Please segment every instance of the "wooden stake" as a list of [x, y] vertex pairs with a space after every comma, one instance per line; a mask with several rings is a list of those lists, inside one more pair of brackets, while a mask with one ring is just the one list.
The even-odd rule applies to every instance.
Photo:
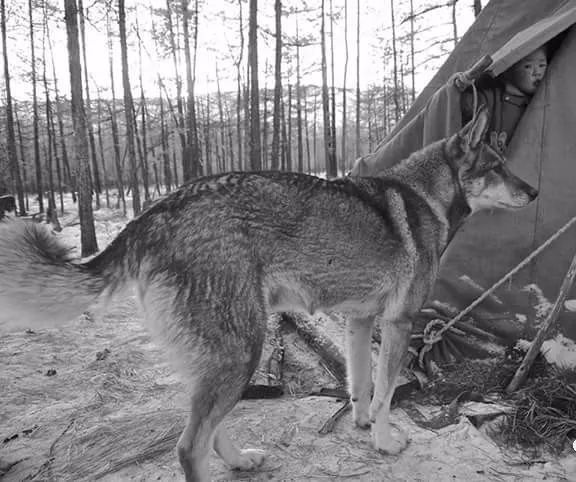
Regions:
[[566, 298], [572, 286], [576, 273], [576, 253], [573, 258], [570, 266], [564, 279], [559, 293], [552, 310], [538, 332], [523, 360], [516, 372], [512, 380], [506, 389], [509, 394], [515, 391], [525, 380], [529, 370], [534, 360], [540, 351], [542, 345], [551, 328], [556, 322], [561, 309]]

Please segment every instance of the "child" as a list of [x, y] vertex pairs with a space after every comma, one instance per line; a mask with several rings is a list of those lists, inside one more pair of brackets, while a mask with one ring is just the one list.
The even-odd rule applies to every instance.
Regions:
[[[477, 105], [486, 104], [491, 112], [491, 121], [487, 136], [491, 145], [501, 151], [505, 150], [509, 143], [518, 123], [531, 99], [545, 75], [548, 64], [546, 46], [541, 46], [508, 69], [497, 78], [491, 78], [487, 76], [478, 80], [477, 85]], [[465, 80], [458, 76], [455, 81], [457, 86], [464, 91], [461, 100], [463, 125], [473, 117], [474, 109], [474, 96], [473, 89], [468, 85], [464, 85]]]

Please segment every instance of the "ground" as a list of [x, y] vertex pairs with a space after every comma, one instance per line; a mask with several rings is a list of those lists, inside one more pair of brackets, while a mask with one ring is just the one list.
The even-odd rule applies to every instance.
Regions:
[[[24, 329], [0, 337], [0, 357], [3, 367], [0, 377], [0, 477], [7, 481], [34, 480], [182, 480], [182, 473], [176, 458], [174, 447], [185, 420], [185, 402], [180, 382], [159, 348], [153, 344], [139, 322], [140, 316], [131, 297], [116, 301], [104, 317], [85, 316], [60, 328], [31, 332]], [[354, 427], [349, 411], [329, 434], [321, 435], [318, 431], [343, 402], [332, 398], [307, 395], [316, 389], [334, 382], [315, 357], [293, 334], [286, 341], [286, 395], [276, 400], [242, 400], [224, 421], [233, 438], [242, 446], [261, 448], [269, 453], [259, 472], [241, 473], [230, 471], [214, 454], [210, 461], [213, 480], [468, 480], [576, 480], [576, 452], [559, 458], [549, 457], [535, 461], [501, 447], [463, 415], [442, 428], [422, 428], [422, 420], [432, 420], [440, 408], [406, 403], [393, 411], [393, 421], [410, 432], [411, 444], [400, 456], [384, 456], [371, 449], [369, 432]], [[95, 215], [101, 248], [119, 231], [126, 220], [113, 210], [102, 210]], [[69, 243], [78, 246], [78, 226], [73, 215], [62, 218], [64, 232], [59, 235]]]

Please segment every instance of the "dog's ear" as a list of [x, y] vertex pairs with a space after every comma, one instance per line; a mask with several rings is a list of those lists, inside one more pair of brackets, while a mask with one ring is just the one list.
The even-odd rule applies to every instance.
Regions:
[[485, 105], [481, 105], [473, 119], [465, 126], [460, 130], [459, 135], [462, 139], [466, 139], [467, 148], [471, 150], [477, 149], [483, 140], [488, 129], [489, 123], [489, 116], [488, 109]]

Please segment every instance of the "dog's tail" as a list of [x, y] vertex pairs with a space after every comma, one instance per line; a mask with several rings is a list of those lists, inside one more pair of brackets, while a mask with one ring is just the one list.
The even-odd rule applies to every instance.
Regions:
[[110, 273], [96, 269], [89, 263], [81, 264], [72, 260], [70, 249], [66, 247], [42, 225], [17, 221], [0, 224], [0, 328], [55, 326], [60, 322], [71, 320], [81, 315], [105, 290], [111, 284]]

